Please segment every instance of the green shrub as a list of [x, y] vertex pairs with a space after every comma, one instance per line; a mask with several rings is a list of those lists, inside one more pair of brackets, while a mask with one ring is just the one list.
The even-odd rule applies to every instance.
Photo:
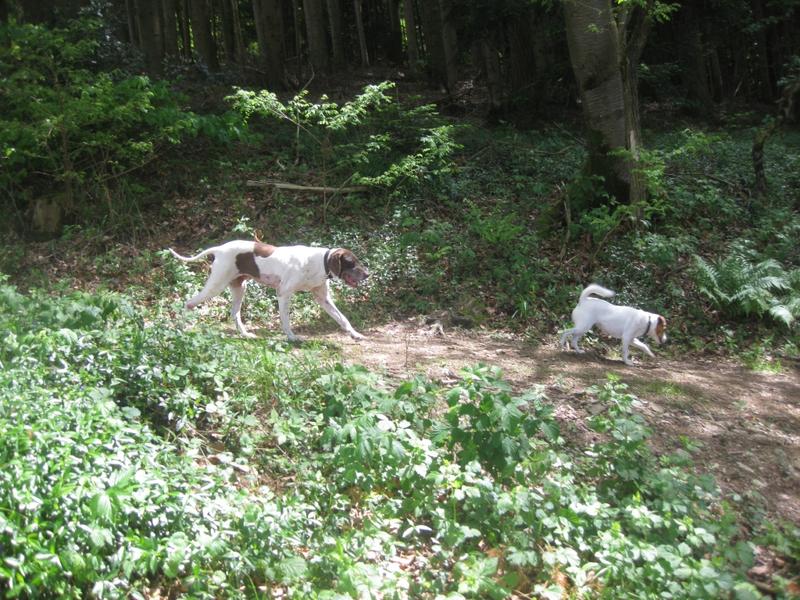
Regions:
[[415, 184], [424, 179], [433, 178], [450, 170], [450, 157], [459, 146], [453, 139], [454, 127], [443, 123], [430, 104], [406, 109], [387, 94], [394, 86], [389, 82], [367, 86], [359, 96], [340, 105], [323, 96], [316, 103], [309, 101], [306, 90], [284, 103], [274, 93], [264, 90], [257, 92], [239, 89], [227, 99], [246, 122], [257, 116], [270, 122], [269, 136], [279, 140], [278, 146], [294, 148], [295, 162], [302, 160], [322, 173], [323, 181], [335, 186], [358, 184], [382, 187], [387, 190]]
[[171, 92], [166, 82], [154, 82], [143, 76], [131, 76], [121, 71], [95, 72], [94, 67], [101, 32], [97, 21], [80, 20], [63, 29], [8, 23], [0, 24], [0, 92], [4, 107], [0, 121], [0, 186], [22, 211], [26, 206], [26, 195], [52, 197], [63, 212], [113, 215], [121, 210], [114, 192], [126, 183], [125, 176], [150, 161], [166, 148], [201, 130], [219, 133], [228, 126], [215, 117], [201, 118], [181, 108], [179, 98]]

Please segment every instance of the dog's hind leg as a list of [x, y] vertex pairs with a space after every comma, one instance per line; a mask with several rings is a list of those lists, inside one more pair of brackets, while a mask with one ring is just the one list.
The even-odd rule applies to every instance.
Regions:
[[291, 328], [289, 311], [292, 297], [292, 292], [278, 293], [278, 300], [279, 312], [282, 329], [290, 342], [295, 342], [300, 340], [293, 332]]
[[203, 302], [220, 294], [228, 284], [230, 279], [220, 276], [220, 273], [214, 273], [213, 268], [209, 278], [201, 291], [187, 301], [185, 305], [187, 309], [193, 309]]
[[243, 324], [241, 317], [241, 309], [247, 285], [247, 279], [244, 277], [238, 277], [230, 282], [229, 286], [232, 295], [231, 316], [235, 323], [238, 330], [242, 336], [250, 338], [255, 338], [256, 336], [248, 331]]
[[568, 344], [567, 339], [570, 335], [574, 335], [574, 329], [568, 329], [563, 331], [560, 338], [559, 347], [563, 349], [569, 347]]

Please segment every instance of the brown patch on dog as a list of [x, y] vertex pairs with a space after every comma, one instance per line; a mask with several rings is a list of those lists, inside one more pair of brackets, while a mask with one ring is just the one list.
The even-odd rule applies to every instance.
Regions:
[[256, 242], [254, 248], [254, 254], [259, 257], [264, 258], [268, 257], [274, 252], [276, 248], [275, 246], [259, 242]]
[[666, 320], [663, 316], [659, 316], [656, 327], [656, 333], [659, 338], [663, 337], [666, 327]]
[[328, 267], [330, 271], [334, 276], [339, 277], [341, 276], [342, 266], [342, 256], [346, 251], [340, 248], [335, 250], [329, 254], [328, 261]]
[[241, 253], [236, 256], [235, 263], [239, 273], [246, 274], [258, 280], [260, 276], [260, 272], [255, 261], [255, 252], [247, 252], [245, 253]]
[[250, 277], [246, 275], [240, 275], [232, 280], [229, 285], [233, 287], [241, 287], [246, 280], [250, 279]]

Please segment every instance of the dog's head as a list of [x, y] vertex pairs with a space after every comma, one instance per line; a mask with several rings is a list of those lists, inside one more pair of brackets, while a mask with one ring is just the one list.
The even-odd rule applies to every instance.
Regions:
[[667, 323], [665, 318], [659, 315], [657, 318], [656, 324], [651, 334], [658, 343], [665, 343], [667, 340], [666, 327]]
[[352, 287], [356, 287], [369, 276], [368, 269], [362, 265], [353, 252], [347, 249], [339, 248], [331, 252], [328, 258], [328, 266], [332, 274], [341, 279], [348, 285]]

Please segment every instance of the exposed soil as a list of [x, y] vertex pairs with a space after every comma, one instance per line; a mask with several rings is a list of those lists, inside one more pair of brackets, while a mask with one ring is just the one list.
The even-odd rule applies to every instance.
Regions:
[[420, 320], [412, 319], [365, 330], [366, 340], [356, 342], [340, 332], [316, 332], [310, 335], [340, 348], [344, 362], [362, 364], [393, 379], [404, 379], [420, 373], [447, 384], [456, 381], [461, 367], [483, 363], [500, 367], [506, 379], [519, 391], [540, 383], [566, 430], [586, 432], [585, 419], [599, 408], [585, 388], [605, 382], [606, 373], [615, 373], [642, 402], [642, 412], [654, 432], [652, 440], [657, 453], [680, 449], [682, 436], [700, 444], [694, 456], [698, 468], [712, 473], [726, 494], [739, 494], [757, 507], [762, 503], [770, 515], [800, 524], [800, 365], [784, 364], [781, 373], [755, 372], [735, 362], [711, 358], [666, 359], [656, 351], [656, 359], [636, 356], [637, 366], [625, 367], [612, 345], [579, 355], [559, 349], [555, 338], [536, 348], [518, 335], [443, 328], [426, 325]]

